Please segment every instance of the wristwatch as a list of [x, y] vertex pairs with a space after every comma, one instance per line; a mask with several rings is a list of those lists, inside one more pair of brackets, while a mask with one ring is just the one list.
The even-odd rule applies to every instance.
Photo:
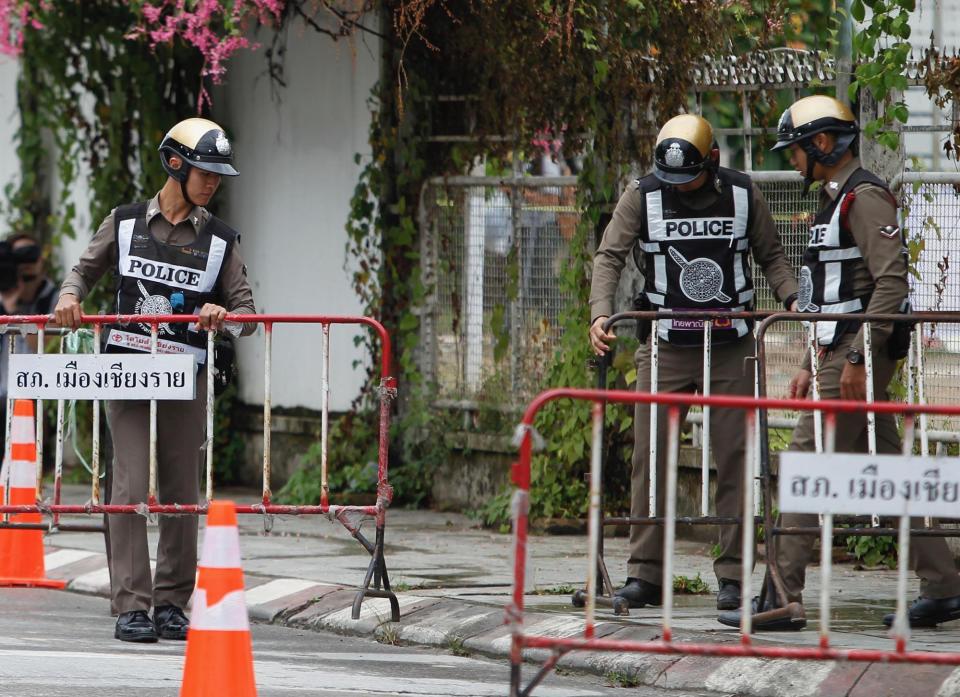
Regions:
[[848, 350], [846, 355], [847, 361], [851, 364], [856, 365], [860, 365], [864, 363], [864, 356], [860, 349], [852, 348]]

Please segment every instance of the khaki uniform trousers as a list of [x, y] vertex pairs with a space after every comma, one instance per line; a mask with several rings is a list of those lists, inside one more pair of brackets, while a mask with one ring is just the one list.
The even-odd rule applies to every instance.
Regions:
[[[184, 610], [193, 592], [197, 563], [198, 517], [193, 515], [160, 516], [156, 571], [152, 579], [145, 517], [138, 514], [107, 515], [112, 608], [114, 614], [172, 604]], [[205, 441], [206, 373], [202, 368], [197, 375], [196, 399], [189, 401], [157, 401], [157, 459], [158, 501], [163, 504], [199, 504], [199, 474], [205, 455], [201, 449]], [[106, 406], [113, 447], [111, 505], [136, 504], [147, 501], [149, 481], [149, 401], [109, 401]]]
[[[912, 537], [910, 545], [910, 564], [921, 579], [921, 596], [932, 598], [942, 598], [960, 595], [960, 578], [944, 538]], [[777, 562], [789, 601], [802, 602], [806, 566], [812, 560], [814, 543], [819, 536], [782, 535], [775, 539]], [[840, 377], [847, 362], [846, 355], [856, 335], [849, 332], [839, 340], [837, 347], [821, 356], [819, 373], [821, 399], [840, 399]], [[836, 417], [835, 451], [868, 453], [866, 414], [839, 413]], [[887, 387], [895, 373], [898, 363], [887, 356], [885, 344], [873, 351], [874, 393], [876, 401], [889, 401]], [[894, 414], [875, 414], [877, 452], [881, 454], [899, 454], [902, 448]], [[815, 450], [813, 413], [805, 410], [800, 418], [789, 450], [811, 452]], [[787, 527], [819, 525], [817, 514], [785, 514], [781, 516], [780, 525]], [[923, 527], [923, 519], [912, 519], [911, 527]]]
[[[743, 503], [742, 488], [746, 432], [744, 411], [739, 409], [715, 409], [711, 410], [711, 443], [717, 467], [716, 513], [720, 516], [741, 515]], [[754, 395], [754, 366], [745, 360], [755, 356], [755, 341], [751, 334], [731, 342], [714, 344], [712, 350], [710, 390], [712, 395]], [[658, 393], [703, 392], [703, 347], [679, 347], [660, 340], [659, 345]], [[631, 517], [647, 517], [649, 513], [649, 477], [650, 405], [638, 404], [635, 409], [633, 464], [631, 482]], [[659, 586], [663, 583], [663, 526], [631, 526], [628, 575]], [[742, 525], [721, 525], [720, 540], [721, 553], [713, 565], [717, 577], [737, 581], [741, 578], [742, 548]], [[658, 413], [657, 471], [657, 516], [664, 516], [665, 508], [667, 452], [667, 407], [659, 406]], [[651, 359], [649, 342], [638, 349], [635, 356], [638, 370], [637, 391], [649, 392]], [[689, 409], [682, 407], [680, 411], [681, 424]]]

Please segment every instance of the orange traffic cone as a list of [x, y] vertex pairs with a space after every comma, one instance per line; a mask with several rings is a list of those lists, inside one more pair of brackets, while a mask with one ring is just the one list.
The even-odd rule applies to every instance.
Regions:
[[[5, 458], [0, 469], [0, 502], [7, 502], [11, 505], [31, 505], [36, 503], [37, 455], [34, 426], [34, 405], [32, 401], [17, 399], [14, 404], [9, 452], [9, 459]], [[63, 588], [67, 582], [47, 579], [45, 575], [43, 536], [42, 530], [0, 529], [0, 586], [15, 586]], [[10, 523], [41, 523], [40, 513], [10, 515]]]
[[184, 676], [179, 697], [206, 697], [228, 695], [232, 697], [256, 697], [250, 629], [245, 599], [235, 507], [231, 501], [217, 501], [210, 504], [192, 607], [192, 615], [188, 636]]

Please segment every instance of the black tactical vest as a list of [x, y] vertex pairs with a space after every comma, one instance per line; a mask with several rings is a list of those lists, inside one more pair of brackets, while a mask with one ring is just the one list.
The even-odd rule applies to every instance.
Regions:
[[[752, 183], [748, 175], [721, 167], [718, 174], [723, 188], [714, 204], [704, 209], [689, 208], [684, 202], [684, 195], [669, 187], [664, 187], [654, 175], [639, 180], [639, 193], [644, 197], [645, 215], [638, 245], [635, 249], [639, 269], [644, 271], [645, 281], [644, 294], [653, 310], [718, 310], [741, 311], [752, 309], [754, 294], [747, 233], [751, 221]], [[703, 345], [703, 325], [701, 320], [661, 319], [658, 323], [658, 338], [677, 345]], [[728, 342], [749, 334], [753, 322], [736, 319], [713, 322], [712, 341], [719, 343]]]
[[[187, 245], [174, 245], [160, 242], [149, 232], [146, 219], [148, 201], [117, 207], [114, 216], [114, 225], [117, 265], [116, 274], [116, 310], [118, 314], [197, 314], [204, 303], [216, 301], [222, 267], [238, 234], [213, 215], [198, 232], [196, 240]], [[158, 353], [188, 353], [196, 356], [198, 365], [205, 361], [207, 341], [206, 332], [195, 331], [188, 322], [159, 324], [158, 334]], [[106, 351], [150, 351], [151, 326], [145, 323], [110, 326], [105, 338]]]
[[[860, 167], [852, 173], [837, 196], [829, 206], [818, 212], [810, 228], [808, 246], [805, 251], [798, 281], [798, 309], [802, 312], [837, 313], [860, 313], [865, 311], [870, 299], [870, 293], [857, 296], [854, 291], [853, 281], [856, 268], [864, 263], [861, 252], [846, 222], [847, 212], [855, 197], [854, 189], [861, 184], [870, 183], [890, 193], [888, 187], [879, 177]], [[821, 322], [816, 323], [817, 342], [824, 346], [831, 346], [845, 333], [858, 331], [860, 325], [856, 322]]]

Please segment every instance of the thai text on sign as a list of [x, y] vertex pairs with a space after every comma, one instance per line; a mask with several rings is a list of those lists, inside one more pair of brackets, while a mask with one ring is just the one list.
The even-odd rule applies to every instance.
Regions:
[[960, 517], [960, 463], [954, 459], [917, 456], [834, 453], [826, 454], [786, 452], [781, 454], [779, 478], [779, 503], [781, 511], [800, 513], [833, 513], [928, 516], [952, 518]]
[[8, 395], [12, 398], [90, 400], [94, 399], [115, 400], [189, 400], [195, 397], [196, 363], [193, 355], [158, 354], [112, 354], [56, 355], [15, 354], [10, 357], [8, 376]]

